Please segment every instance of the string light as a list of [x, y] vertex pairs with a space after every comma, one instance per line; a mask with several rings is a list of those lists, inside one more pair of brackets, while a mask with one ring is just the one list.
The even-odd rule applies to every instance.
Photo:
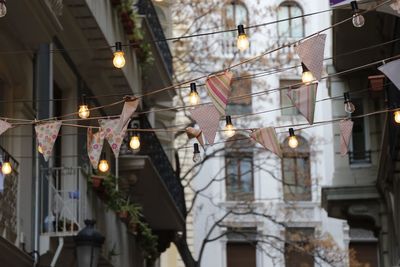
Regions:
[[109, 164], [107, 160], [106, 161], [105, 153], [102, 153], [100, 163], [99, 161], [98, 167], [99, 171], [104, 172], [102, 173], [106, 173], [109, 169]]
[[39, 144], [37, 147], [37, 151], [41, 154], [43, 154], [43, 149]]
[[308, 84], [315, 80], [315, 79], [312, 73], [311, 72], [303, 62], [301, 63], [302, 67], [302, 82], [306, 84]]
[[247, 36], [244, 30], [244, 26], [242, 25], [238, 25], [237, 30], [238, 28], [237, 46], [238, 49], [243, 52], [244, 51], [249, 48], [249, 41]]
[[201, 161], [201, 157], [198, 143], [194, 143], [193, 161], [195, 163], [197, 163]]
[[351, 101], [350, 96], [348, 92], [345, 92], [344, 95], [344, 106], [345, 112], [346, 112], [350, 114], [354, 112], [355, 111], [355, 107], [353, 103]]
[[10, 162], [9, 156], [7, 153], [4, 157], [4, 162], [2, 164], [1, 170], [4, 175], [7, 175], [11, 173], [12, 171], [11, 163]]
[[131, 149], [135, 150], [139, 150], [140, 148], [140, 139], [138, 134], [137, 133], [133, 133], [133, 135], [130, 140], [130, 143], [129, 144]]
[[116, 68], [120, 68], [124, 67], [126, 62], [124, 57], [124, 53], [122, 50], [122, 46], [121, 42], [116, 42], [115, 46], [115, 50], [116, 49], [114, 53], [113, 64]]
[[85, 119], [89, 117], [90, 115], [90, 111], [86, 102], [86, 96], [84, 93], [82, 96], [82, 100], [81, 104], [79, 108], [78, 114], [80, 118]]
[[4, 17], [7, 13], [6, 2], [6, 0], [0, 0], [0, 18]]
[[353, 25], [358, 28], [362, 27], [365, 23], [365, 18], [359, 12], [357, 1], [353, 1], [351, 3], [350, 2], [353, 13], [353, 16], [352, 21]]
[[235, 135], [235, 127], [233, 125], [231, 118], [231, 116], [226, 116], [226, 123], [224, 131], [224, 135], [228, 138], [229, 138]]
[[289, 147], [293, 148], [294, 149], [298, 147], [299, 143], [297, 138], [295, 134], [294, 135], [294, 130], [293, 128], [289, 128], [289, 136], [288, 143]]
[[190, 88], [189, 101], [191, 105], [198, 105], [200, 102], [200, 98], [197, 91], [196, 87], [196, 83], [190, 83]]
[[397, 124], [400, 124], [400, 111], [398, 110], [394, 112], [394, 119]]

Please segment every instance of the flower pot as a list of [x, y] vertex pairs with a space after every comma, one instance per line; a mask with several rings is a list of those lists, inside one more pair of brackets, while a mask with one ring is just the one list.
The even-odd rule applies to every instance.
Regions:
[[117, 214], [120, 219], [124, 219], [128, 218], [128, 212], [126, 211], [117, 211]]
[[103, 177], [97, 176], [92, 176], [91, 179], [92, 180], [92, 184], [93, 188], [97, 189], [96, 190], [100, 189], [101, 185], [102, 187]]

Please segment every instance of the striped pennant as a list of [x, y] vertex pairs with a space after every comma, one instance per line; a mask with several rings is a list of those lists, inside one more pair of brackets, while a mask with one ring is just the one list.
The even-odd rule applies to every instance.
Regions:
[[209, 76], [206, 81], [206, 87], [209, 95], [214, 105], [218, 111], [222, 116], [225, 116], [225, 112], [229, 97], [231, 93], [231, 81], [233, 76], [233, 72], [228, 71], [214, 75]]
[[348, 152], [348, 147], [350, 142], [350, 138], [352, 134], [352, 130], [353, 128], [354, 122], [348, 119], [344, 120], [341, 120], [339, 124], [340, 130], [340, 144], [341, 156], [345, 156]]
[[313, 84], [303, 85], [301, 88], [289, 90], [287, 94], [290, 99], [292, 103], [307, 120], [309, 124], [313, 124], [314, 120], [314, 115], [316, 99], [318, 83], [311, 83]]
[[262, 128], [257, 130], [250, 134], [250, 137], [259, 143], [265, 148], [275, 154], [279, 157], [282, 158], [282, 151], [275, 131], [274, 127], [265, 127], [267, 128]]

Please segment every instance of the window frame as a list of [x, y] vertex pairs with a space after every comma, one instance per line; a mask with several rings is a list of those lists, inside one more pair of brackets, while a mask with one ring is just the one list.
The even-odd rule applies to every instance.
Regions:
[[[222, 15], [223, 13], [223, 19], [224, 25], [227, 29], [231, 29], [232, 27], [236, 27], [239, 25], [236, 18], [236, 6], [241, 6], [245, 9], [246, 13], [245, 19], [245, 23], [239, 23], [242, 24], [245, 26], [249, 25], [249, 11], [246, 5], [242, 1], [236, 0], [231, 1], [231, 2], [224, 5]], [[227, 14], [227, 9], [229, 6], [233, 6], [233, 23], [236, 25], [230, 25], [230, 23], [228, 23]]]
[[[305, 21], [304, 17], [302, 17], [301, 20], [301, 35], [299, 36], [294, 36], [293, 31], [293, 20], [295, 19], [291, 19], [278, 23], [277, 25], [277, 29], [278, 37], [281, 38], [300, 38], [305, 37]], [[297, 7], [300, 11], [302, 15], [300, 16], [304, 16], [304, 11], [301, 5], [296, 1], [288, 0], [289, 1], [284, 1], [278, 6], [277, 15], [277, 20], [287, 19], [289, 18], [296, 17], [298, 16], [293, 16], [291, 15], [293, 7]], [[288, 8], [288, 17], [286, 18], [280, 18], [279, 15], [279, 9], [282, 8]], [[288, 25], [288, 28], [289, 32], [285, 33], [281, 36], [281, 34], [279, 26], [280, 23], [284, 23]]]
[[[315, 235], [315, 228], [313, 227], [287, 227], [285, 230], [285, 239], [284, 254], [285, 266], [291, 267], [292, 266], [303, 266], [301, 265], [297, 265], [302, 263], [298, 261], [299, 259], [299, 254], [305, 256], [303, 257], [308, 257], [312, 258], [312, 262], [311, 266], [314, 266], [316, 261], [315, 256], [308, 253], [300, 249], [295, 247], [296, 244], [299, 247], [305, 247], [306, 245], [305, 243], [309, 244], [312, 246], [311, 241], [310, 243], [310, 238], [313, 238]], [[300, 233], [302, 238], [303, 237], [307, 237], [306, 243], [303, 239], [299, 241], [294, 240], [290, 240], [291, 238], [288, 234], [290, 233]], [[296, 259], [296, 265], [294, 265], [290, 264], [288, 252], [289, 254], [290, 252], [295, 254], [292, 257]], [[294, 251], [288, 251], [289, 248], [293, 250]]]

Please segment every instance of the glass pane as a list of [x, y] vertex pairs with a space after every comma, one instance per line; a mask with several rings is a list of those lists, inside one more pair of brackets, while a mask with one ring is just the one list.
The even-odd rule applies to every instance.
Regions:
[[252, 164], [251, 159], [244, 159], [240, 161], [241, 181], [241, 186], [242, 192], [244, 192], [248, 193], [253, 192], [252, 177]]
[[[366, 151], [365, 146], [366, 148], [365, 131], [366, 131], [365, 124], [365, 119], [355, 119], [354, 122], [352, 136], [353, 156], [353, 160], [364, 160], [366, 156]], [[352, 99], [353, 104], [357, 107], [355, 111], [352, 115], [353, 116], [358, 116], [364, 114], [363, 101], [362, 99]]]
[[245, 26], [248, 25], [247, 18], [247, 10], [245, 6], [241, 4], [239, 5], [234, 5], [236, 8], [235, 12], [236, 12], [235, 16], [236, 15], [235, 19], [236, 25], [240, 25], [241, 24]]
[[236, 160], [232, 158], [228, 158], [227, 161], [227, 168], [226, 166], [227, 173], [226, 177], [227, 189], [227, 194], [232, 193], [238, 192], [239, 191], [238, 178], [238, 169]]
[[[278, 37], [284, 37], [289, 36], [289, 32], [290, 22], [288, 21], [278, 22]], [[280, 20], [289, 18], [289, 7], [284, 5], [285, 6], [280, 6], [278, 10], [278, 20]]]
[[[291, 25], [291, 37], [296, 37], [294, 38], [302, 37], [304, 36], [303, 27], [303, 18], [298, 18], [290, 21]], [[296, 6], [291, 6], [290, 11], [290, 17], [296, 17], [301, 16], [303, 12], [302, 11], [300, 7]]]

